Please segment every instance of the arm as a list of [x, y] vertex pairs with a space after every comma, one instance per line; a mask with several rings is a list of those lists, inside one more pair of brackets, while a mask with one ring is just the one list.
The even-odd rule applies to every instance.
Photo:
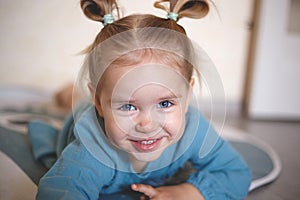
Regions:
[[47, 200], [47, 199], [51, 200], [60, 199], [64, 200], [83, 199], [98, 199], [99, 193], [105, 182], [110, 180], [111, 176], [111, 170], [106, 169], [89, 154], [84, 147], [82, 147], [78, 141], [74, 141], [66, 148], [60, 158], [41, 180], [39, 184], [38, 191], [36, 199]]
[[[212, 149], [205, 156], [201, 156], [198, 148], [197, 152], [195, 148], [193, 152], [196, 152], [192, 158], [191, 162], [192, 162], [197, 171], [188, 178], [187, 182], [193, 184], [202, 194], [206, 199], [220, 199], [224, 200], [229, 199], [236, 200], [245, 198], [248, 192], [248, 189], [251, 182], [251, 174], [249, 169], [244, 161], [238, 153], [232, 148], [230, 144], [219, 137]], [[212, 137], [217, 134], [212, 128], [210, 133]], [[198, 146], [199, 144], [195, 141]], [[198, 140], [200, 139], [198, 136]]]
[[202, 195], [196, 187], [191, 184], [187, 183], [177, 184], [179, 185], [169, 186], [164, 186], [156, 188], [153, 188], [153, 187], [149, 185], [139, 184], [134, 184], [131, 186], [132, 190], [140, 192], [144, 194], [141, 198], [142, 199], [147, 199], [146, 196], [150, 199], [172, 200], [176, 200], [176, 199], [180, 200], [184, 199], [195, 200], [204, 200], [203, 196]]

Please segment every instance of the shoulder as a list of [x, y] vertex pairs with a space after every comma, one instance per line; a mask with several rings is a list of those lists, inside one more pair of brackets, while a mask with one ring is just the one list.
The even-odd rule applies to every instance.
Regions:
[[220, 135], [216, 130], [212, 123], [196, 108], [191, 106], [186, 114], [186, 127], [184, 135], [184, 137], [188, 137], [192, 140], [190, 148], [192, 152], [200, 152], [198, 153], [200, 154], [196, 156], [204, 157], [210, 152], [214, 149], [218, 148], [218, 146], [222, 145], [223, 141], [224, 142]]
[[186, 114], [186, 131], [188, 131], [192, 129], [198, 131], [204, 131], [209, 128], [210, 128], [211, 125], [207, 119], [199, 109], [195, 107], [191, 106], [190, 106]]
[[209, 131], [214, 131], [214, 129], [212, 125], [211, 125], [203, 114], [197, 108], [190, 106], [187, 113], [186, 114], [186, 120], [185, 131], [183, 136], [186, 137], [192, 137], [193, 140], [197, 139], [197, 142], [199, 142], [203, 141]]

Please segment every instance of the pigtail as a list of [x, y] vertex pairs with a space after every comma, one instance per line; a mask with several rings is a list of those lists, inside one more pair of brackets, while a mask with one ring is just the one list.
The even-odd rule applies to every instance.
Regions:
[[93, 43], [81, 52], [81, 54], [85, 54], [91, 52], [94, 48], [96, 46], [102, 41], [109, 37], [110, 37], [110, 33], [113, 32], [109, 29], [113, 29], [112, 26], [106, 26], [112, 24], [116, 20], [120, 18], [119, 8], [117, 4], [116, 0], [80, 0], [80, 5], [84, 14], [90, 19], [94, 21], [100, 22], [104, 25], [105, 31], [100, 31], [96, 37]]
[[183, 0], [181, 1], [179, 0], [177, 5], [175, 6], [174, 11], [178, 13], [180, 17], [186, 17], [190, 18], [199, 19], [204, 17], [208, 14], [209, 10], [209, 5], [207, 1], [203, 0], [192, 1], [188, 0]]
[[[169, 13], [175, 13], [178, 15], [176, 21], [181, 18], [184, 17], [199, 19], [204, 17], [208, 14], [209, 10], [209, 5], [208, 0], [159, 0], [154, 3], [155, 7], [163, 10]], [[170, 3], [169, 4], [169, 5], [166, 4]]]
[[103, 19], [105, 15], [109, 14], [113, 14], [113, 13], [117, 15], [117, 18], [119, 18], [119, 8], [118, 8], [116, 0], [80, 0], [80, 4], [84, 14], [90, 19], [95, 21], [102, 22], [103, 24]]

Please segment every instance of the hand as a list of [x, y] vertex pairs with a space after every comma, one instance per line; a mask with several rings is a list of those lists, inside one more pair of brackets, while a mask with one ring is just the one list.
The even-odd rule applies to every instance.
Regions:
[[132, 190], [145, 194], [140, 197], [141, 200], [151, 199], [149, 200], [176, 200], [176, 199], [180, 200], [185, 199], [194, 200], [204, 200], [204, 199], [200, 192], [192, 184], [186, 183], [181, 184], [172, 186], [164, 186], [156, 188], [151, 187], [153, 186], [142, 184], [132, 184], [131, 186]]

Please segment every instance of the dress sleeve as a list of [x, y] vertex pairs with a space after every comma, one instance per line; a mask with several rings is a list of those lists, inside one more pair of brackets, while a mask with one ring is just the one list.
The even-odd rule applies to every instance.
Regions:
[[[251, 181], [251, 173], [244, 160], [231, 146], [228, 142], [217, 136], [217, 134], [211, 126], [207, 122], [202, 123], [199, 127], [199, 130], [195, 139], [192, 145], [193, 156], [191, 160], [196, 170], [197, 171], [189, 176], [187, 182], [192, 184], [199, 190], [206, 200], [234, 200], [243, 199], [246, 197]], [[204, 142], [209, 142], [209, 139], [204, 141], [205, 137], [217, 138], [210, 149], [205, 155], [201, 155], [203, 150]], [[208, 129], [211, 131], [202, 131]]]
[[54, 165], [45, 175], [40, 181], [38, 188], [38, 192], [36, 198], [38, 200], [53, 200], [57, 199], [64, 200], [79, 200], [84, 199], [97, 200], [102, 188], [106, 186], [102, 183], [109, 183], [113, 175], [113, 171], [104, 166], [99, 162], [93, 158], [79, 142], [76, 140], [66, 147], [61, 156]]

